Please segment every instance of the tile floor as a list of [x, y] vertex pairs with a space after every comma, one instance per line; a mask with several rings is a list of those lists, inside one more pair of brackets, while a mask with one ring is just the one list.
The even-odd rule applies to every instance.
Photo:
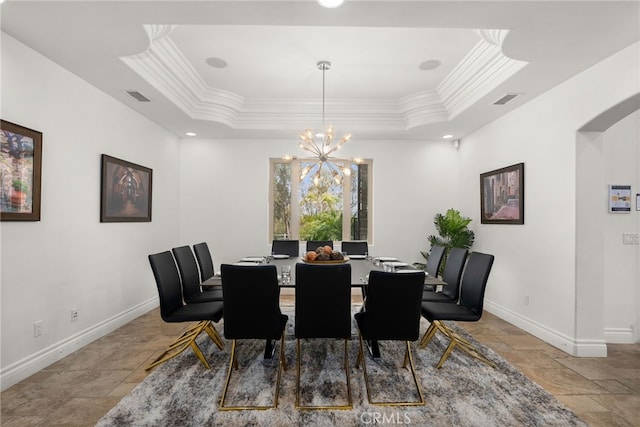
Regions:
[[[168, 344], [177, 336], [185, 325], [163, 323], [157, 308], [8, 389], [0, 394], [1, 413], [0, 423], [3, 427], [16, 426], [92, 426], [112, 407], [147, 375], [143, 368]], [[481, 322], [462, 325], [477, 339], [504, 357], [530, 378], [555, 396], [591, 426], [640, 426], [640, 344], [628, 345], [609, 345], [609, 356], [605, 358], [575, 358], [553, 347], [489, 313], [485, 313]], [[283, 303], [287, 303], [291, 297], [283, 297]]]

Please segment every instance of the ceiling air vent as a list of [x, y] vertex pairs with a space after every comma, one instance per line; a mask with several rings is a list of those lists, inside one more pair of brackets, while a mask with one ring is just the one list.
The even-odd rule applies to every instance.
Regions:
[[150, 102], [150, 99], [149, 99], [139, 92], [137, 91], [126, 91], [127, 93], [128, 94], [135, 99], [140, 102]]
[[521, 95], [522, 94], [516, 93], [510, 93], [512, 94], [507, 94], [495, 102], [494, 101], [494, 105], [503, 105], [511, 101], [515, 98]]

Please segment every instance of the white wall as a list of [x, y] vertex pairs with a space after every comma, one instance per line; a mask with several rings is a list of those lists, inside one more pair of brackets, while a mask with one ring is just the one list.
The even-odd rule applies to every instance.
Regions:
[[[44, 132], [41, 222], [1, 223], [1, 380], [3, 389], [155, 305], [156, 292], [146, 256], [177, 245], [206, 241], [211, 245], [216, 263], [235, 261], [254, 246], [256, 254], [269, 251], [268, 220], [268, 158], [295, 153], [295, 136], [286, 141], [241, 141], [183, 140], [179, 145], [174, 136], [2, 33], [2, 118]], [[583, 206], [576, 199], [576, 131], [588, 120], [640, 90], [637, 74], [639, 45], [633, 45], [464, 139], [458, 152], [447, 142], [358, 141], [356, 136], [344, 149], [343, 156], [374, 158], [374, 238], [372, 255], [395, 255], [408, 260], [420, 260], [419, 251], [429, 247], [425, 236], [434, 232], [433, 215], [452, 207], [475, 219], [470, 226], [477, 233], [474, 249], [497, 255], [487, 292], [487, 309], [571, 353], [579, 354], [583, 341], [593, 343], [596, 354], [605, 329], [600, 325], [582, 327], [579, 285], [575, 276], [585, 267], [576, 262], [576, 210]], [[154, 168], [153, 223], [99, 224], [100, 154], [104, 153]], [[525, 226], [480, 225], [478, 174], [517, 162], [525, 162]], [[613, 315], [613, 303], [606, 303], [606, 328], [628, 327], [628, 317]], [[591, 300], [602, 299], [603, 287], [586, 287]], [[33, 338], [33, 322], [43, 320], [43, 336]], [[79, 322], [70, 323], [70, 308], [79, 308]], [[621, 294], [637, 295], [637, 291], [622, 285]]]
[[[157, 293], [146, 255], [171, 247], [178, 238], [178, 144], [176, 138], [131, 110], [5, 34], [2, 34], [2, 119], [43, 132], [42, 202], [41, 222], [2, 222], [1, 321], [2, 341], [1, 364], [3, 389], [33, 373], [101, 335], [157, 305]], [[101, 153], [153, 168], [153, 221], [149, 223], [99, 223]], [[34, 338], [34, 321], [43, 321], [43, 336]], [[71, 324], [70, 311], [73, 306], [78, 308], [79, 320]]]
[[635, 210], [635, 194], [640, 192], [640, 111], [636, 111], [618, 122], [603, 133], [604, 179], [601, 186], [606, 190], [610, 184], [630, 184], [632, 188], [632, 210], [630, 214], [606, 214], [604, 226], [604, 249], [605, 253], [603, 266], [605, 282], [604, 303], [604, 329], [607, 342], [630, 343], [635, 341], [631, 325], [637, 324], [640, 314], [640, 245], [623, 245], [623, 233], [640, 232], [640, 211]]
[[[277, 158], [287, 154], [300, 155], [294, 134], [288, 141], [263, 140], [250, 141], [183, 140], [181, 144], [180, 206], [181, 238], [184, 245], [206, 240], [211, 248], [216, 266], [223, 262], [233, 262], [246, 255], [268, 254], [271, 246], [268, 223], [269, 158]], [[457, 199], [457, 152], [450, 143], [428, 142], [358, 141], [355, 136], [341, 151], [340, 156], [372, 158], [374, 179], [373, 216], [374, 237], [370, 250], [371, 255], [394, 255], [410, 261], [423, 261], [419, 251], [428, 249], [427, 235], [434, 233], [433, 216], [455, 206]]]
[[[462, 141], [460, 152], [460, 207], [476, 220], [476, 243], [473, 249], [495, 254], [496, 258], [486, 295], [487, 309], [572, 354], [605, 355], [603, 326], [591, 325], [579, 334], [576, 324], [576, 273], [582, 266], [576, 264], [576, 202], [576, 156], [577, 130], [600, 113], [640, 91], [638, 55], [640, 44], [635, 44], [569, 80], [498, 120], [473, 133]], [[525, 162], [525, 225], [479, 225], [479, 173], [520, 162]], [[593, 299], [602, 299], [602, 289], [587, 289]], [[591, 317], [603, 315], [591, 312]], [[529, 305], [524, 304], [528, 295]]]

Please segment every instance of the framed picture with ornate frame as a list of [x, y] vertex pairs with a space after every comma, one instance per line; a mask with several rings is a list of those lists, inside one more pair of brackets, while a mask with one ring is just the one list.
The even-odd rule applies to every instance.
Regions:
[[100, 222], [150, 222], [152, 206], [152, 169], [110, 156], [102, 153], [101, 182], [101, 209]]
[[0, 221], [40, 221], [41, 193], [42, 143], [42, 133], [1, 119], [0, 130]]
[[524, 224], [524, 163], [520, 163], [480, 174], [481, 211], [481, 223], [486, 224]]

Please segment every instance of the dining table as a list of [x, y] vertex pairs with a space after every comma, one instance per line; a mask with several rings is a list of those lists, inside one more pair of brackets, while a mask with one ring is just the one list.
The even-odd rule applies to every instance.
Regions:
[[[262, 265], [275, 265], [278, 271], [279, 287], [295, 289], [296, 283], [295, 277], [296, 263], [322, 264], [329, 265], [339, 263], [348, 263], [351, 267], [351, 287], [362, 289], [363, 299], [366, 299], [366, 290], [369, 274], [372, 270], [395, 272], [399, 273], [417, 271], [412, 265], [390, 256], [373, 257], [361, 255], [346, 256], [347, 260], [323, 262], [309, 262], [300, 257], [291, 257], [287, 255], [274, 254], [265, 256], [259, 255], [245, 257], [232, 264], [249, 266]], [[222, 285], [221, 275], [217, 274], [200, 284], [204, 289]], [[425, 273], [425, 285], [440, 286], [446, 286], [446, 282], [440, 278], [431, 276]], [[377, 341], [370, 341], [366, 343], [369, 351], [374, 358], [381, 357]], [[272, 342], [268, 340], [265, 347], [264, 359], [272, 358], [275, 348]], [[290, 277], [286, 278], [288, 270]]]
[[[336, 261], [322, 262], [311, 262], [311, 264], [324, 264], [328, 265], [336, 263], [348, 263], [351, 267], [351, 284], [352, 288], [363, 288], [363, 296], [366, 296], [366, 287], [369, 273], [373, 270], [398, 272], [399, 273], [417, 271], [411, 264], [401, 261], [394, 257], [371, 257], [355, 255], [347, 256], [347, 260], [343, 262]], [[269, 264], [277, 266], [280, 288], [295, 288], [295, 265], [298, 263], [308, 263], [301, 257], [294, 257], [274, 255], [267, 256], [248, 256], [241, 259], [234, 263], [236, 265], [244, 265], [248, 266]], [[221, 276], [218, 273], [201, 284], [203, 288], [221, 285]], [[425, 274], [425, 285], [443, 286], [447, 283], [440, 278], [431, 276]], [[290, 280], [283, 280], [282, 273], [284, 267], [290, 269]]]

